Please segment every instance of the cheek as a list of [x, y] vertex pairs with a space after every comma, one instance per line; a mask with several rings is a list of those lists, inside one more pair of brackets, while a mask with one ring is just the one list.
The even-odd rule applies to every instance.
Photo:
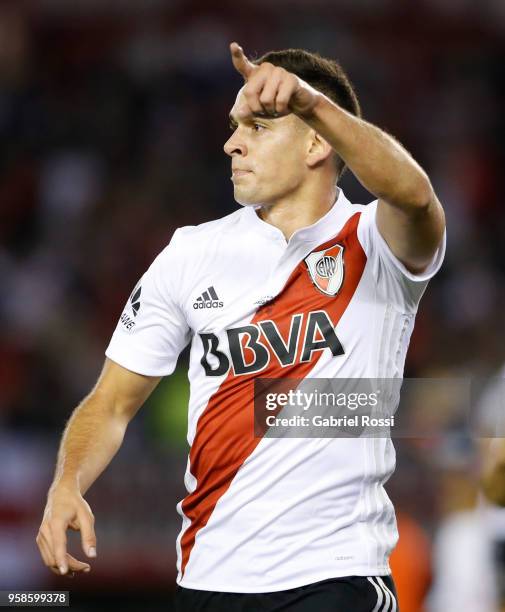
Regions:
[[265, 142], [258, 156], [260, 165], [263, 172], [277, 179], [281, 178], [281, 175], [292, 174], [299, 174], [304, 161], [304, 154], [298, 141], [291, 136], [278, 137], [269, 142]]

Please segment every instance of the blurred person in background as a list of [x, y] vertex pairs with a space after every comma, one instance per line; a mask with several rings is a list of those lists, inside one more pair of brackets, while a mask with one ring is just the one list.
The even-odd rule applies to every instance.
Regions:
[[430, 612], [497, 612], [501, 609], [499, 605], [498, 576], [494, 555], [496, 540], [495, 528], [488, 509], [479, 494], [475, 455], [470, 449], [451, 449], [441, 461], [441, 475], [438, 492], [441, 508], [441, 520], [434, 535], [433, 554], [433, 587], [429, 595], [427, 609]]
[[[282, 604], [292, 610], [397, 610], [397, 604], [387, 558], [397, 539], [393, 508], [382, 486], [394, 469], [394, 451], [390, 439], [328, 440], [320, 447], [307, 440], [253, 439], [251, 384], [260, 372], [265, 377], [305, 377], [311, 373], [331, 377], [400, 377], [418, 305], [429, 280], [440, 268], [445, 250], [444, 213], [425, 172], [393, 138], [360, 118], [358, 100], [339, 64], [301, 50], [272, 52], [251, 63], [235, 42], [231, 46], [233, 64], [245, 80], [230, 114], [233, 133], [224, 148], [231, 158], [235, 198], [244, 208], [212, 223], [179, 229], [133, 290], [106, 352], [107, 360], [96, 386], [72, 415], [61, 440], [58, 461], [37, 541], [43, 561], [53, 572], [63, 575], [90, 571], [90, 566], [67, 553], [66, 529], [81, 530], [82, 548], [87, 557], [97, 556], [93, 514], [83, 496], [120, 448], [129, 422], [163, 376], [172, 373], [181, 350], [192, 339], [190, 370], [191, 391], [188, 437], [191, 447], [186, 476], [188, 495], [178, 506], [184, 523], [177, 544], [179, 554], [177, 604], [179, 610], [272, 609]], [[346, 165], [377, 199], [368, 206], [352, 205], [336, 184]], [[379, 463], [371, 473], [356, 459], [363, 454], [374, 453]], [[297, 338], [303, 321], [305, 328], [303, 355], [299, 354]], [[360, 498], [364, 482], [370, 503], [361, 508]]]
[[429, 612], [502, 612], [505, 608], [505, 510], [499, 506], [505, 506], [505, 368], [501, 367], [493, 378], [485, 382], [483, 389], [474, 393], [473, 403], [467, 416], [470, 437], [460, 432], [459, 436], [446, 438], [439, 459], [442, 469], [439, 493], [443, 518], [435, 533], [434, 550], [434, 585], [429, 597]]
[[501, 612], [505, 611], [505, 364], [495, 374], [485, 386], [480, 398], [477, 408], [477, 429], [478, 440], [480, 483], [482, 495], [482, 502], [486, 509], [485, 519], [492, 538], [493, 575], [495, 576], [497, 592]]

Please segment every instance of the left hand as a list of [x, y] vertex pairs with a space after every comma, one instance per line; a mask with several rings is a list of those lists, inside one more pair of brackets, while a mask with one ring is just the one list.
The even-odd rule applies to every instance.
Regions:
[[287, 115], [293, 113], [303, 119], [310, 116], [322, 94], [291, 72], [267, 62], [257, 65], [249, 61], [242, 49], [236, 42], [231, 42], [230, 48], [233, 64], [236, 69], [243, 77], [246, 83], [243, 91], [246, 101], [238, 110], [239, 117], [243, 120], [250, 118], [254, 115], [261, 115], [273, 118]]

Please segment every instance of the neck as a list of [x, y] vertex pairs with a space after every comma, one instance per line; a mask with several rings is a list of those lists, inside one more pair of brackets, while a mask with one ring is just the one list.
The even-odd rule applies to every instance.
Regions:
[[330, 187], [315, 193], [291, 194], [287, 197], [279, 200], [272, 204], [266, 205], [262, 205], [258, 212], [262, 220], [280, 229], [287, 240], [289, 240], [293, 233], [299, 229], [309, 226], [315, 223], [329, 211], [336, 200], [338, 187], [334, 183]]

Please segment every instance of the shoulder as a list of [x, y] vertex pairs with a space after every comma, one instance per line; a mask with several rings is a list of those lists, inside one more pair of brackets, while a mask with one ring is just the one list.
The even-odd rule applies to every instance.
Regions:
[[356, 213], [363, 213], [367, 216], [374, 212], [377, 207], [378, 199], [376, 198], [367, 204], [363, 204], [352, 202], [343, 191], [340, 187], [339, 197], [337, 201], [339, 206], [343, 208], [349, 216], [351, 216]]
[[234, 231], [240, 222], [242, 209], [240, 209], [223, 217], [196, 225], [181, 226], [175, 230], [169, 242], [158, 255], [156, 259], [163, 263], [167, 263], [186, 256], [205, 250], [207, 246], [221, 236]]
[[217, 235], [228, 232], [233, 231], [241, 220], [244, 209], [239, 209], [223, 217], [196, 225], [183, 226], [177, 229], [173, 236], [172, 240], [176, 239], [179, 242], [186, 240], [213, 238]]
[[368, 233], [375, 223], [375, 217], [377, 208], [378, 200], [376, 199], [366, 204], [357, 203], [351, 202], [345, 194], [341, 192], [338, 203], [342, 207], [343, 213], [346, 219], [350, 219], [358, 215], [357, 224], [357, 229], [358, 237], [362, 245], [366, 248], [367, 244], [366, 235]]
[[363, 204], [353, 203], [348, 202], [348, 206], [350, 213], [360, 213], [363, 220], [367, 220], [374, 217], [377, 209], [378, 200], [376, 199], [371, 202], [367, 204]]

